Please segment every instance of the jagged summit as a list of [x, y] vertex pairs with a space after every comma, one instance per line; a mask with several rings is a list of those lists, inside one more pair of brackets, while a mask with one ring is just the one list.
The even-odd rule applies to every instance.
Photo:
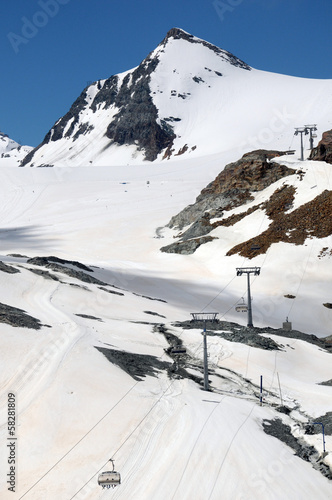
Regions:
[[167, 42], [171, 39], [177, 40], [181, 40], [181, 39], [194, 44], [201, 44], [214, 52], [228, 62], [235, 66], [248, 70], [252, 68], [243, 61], [235, 56], [229, 52], [216, 46], [209, 42], [199, 38], [179, 28], [173, 28], [169, 30], [166, 36], [160, 45], [166, 46]]
[[42, 143], [24, 158], [22, 166], [48, 166], [125, 165], [192, 157], [202, 156], [243, 148], [242, 153], [252, 149], [266, 148], [266, 136], [272, 149], [287, 149], [298, 122], [321, 122], [322, 127], [326, 128], [326, 112], [313, 106], [306, 109], [307, 116], [303, 117], [303, 102], [312, 102], [311, 95], [321, 94], [320, 82], [257, 71], [232, 54], [179, 28], [172, 28], [154, 50], [134, 69], [97, 81], [85, 88], [66, 114], [58, 120], [46, 135]]
[[[111, 158], [111, 153], [116, 153], [119, 146], [124, 146], [130, 158], [137, 157], [141, 160], [155, 161], [162, 152], [168, 159], [173, 154], [185, 154], [188, 150], [194, 152], [198, 145], [193, 143], [189, 145], [182, 141], [178, 146], [174, 144], [179, 123], [188, 114], [189, 106], [200, 84], [207, 84], [207, 89], [216, 85], [216, 78], [222, 77], [226, 64], [250, 71], [250, 67], [230, 53], [192, 35], [179, 28], [172, 28], [158, 46], [133, 70], [96, 82], [85, 89], [64, 116], [60, 118], [46, 135], [42, 143], [25, 158], [21, 165], [39, 166], [60, 164], [75, 165], [94, 163], [102, 158]], [[181, 117], [167, 110], [168, 99], [174, 100], [176, 109], [185, 107]]]
[[24, 158], [33, 148], [26, 146], [21, 146], [19, 143], [12, 139], [6, 134], [0, 131], [0, 162], [1, 166], [19, 166]]
[[0, 154], [5, 153], [7, 153], [15, 148], [19, 147], [20, 145], [15, 141], [11, 139], [10, 139], [8, 135], [0, 131]]

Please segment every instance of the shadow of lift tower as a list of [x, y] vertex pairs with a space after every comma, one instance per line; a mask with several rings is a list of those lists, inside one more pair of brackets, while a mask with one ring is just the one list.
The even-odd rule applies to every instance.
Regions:
[[243, 274], [247, 274], [247, 284], [248, 306], [248, 313], [247, 326], [253, 328], [252, 311], [251, 297], [250, 286], [250, 274], [257, 275], [261, 274], [260, 273], [260, 267], [247, 267], [245, 268], [236, 268], [237, 276], [242, 276]]

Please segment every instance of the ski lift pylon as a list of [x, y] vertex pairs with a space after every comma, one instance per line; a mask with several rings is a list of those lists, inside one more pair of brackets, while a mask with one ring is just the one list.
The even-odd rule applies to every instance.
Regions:
[[238, 304], [235, 308], [236, 311], [239, 312], [246, 312], [248, 311], [248, 307], [246, 303], [245, 304], [244, 299], [242, 296], [242, 303]]
[[121, 484], [121, 477], [119, 472], [115, 471], [114, 466], [114, 459], [109, 459], [112, 463], [113, 470], [111, 471], [105, 471], [98, 475], [98, 483], [103, 489], [106, 488], [114, 488], [118, 485]]

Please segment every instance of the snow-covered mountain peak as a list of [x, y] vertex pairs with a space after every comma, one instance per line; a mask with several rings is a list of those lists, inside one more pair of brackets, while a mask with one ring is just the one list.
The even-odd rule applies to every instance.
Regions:
[[21, 163], [24, 158], [33, 148], [29, 146], [21, 146], [19, 143], [12, 139], [6, 134], [0, 131], [0, 156], [1, 166], [17, 166]]
[[60, 118], [46, 135], [42, 143], [23, 159], [22, 166], [104, 166], [141, 164], [145, 161], [162, 162], [171, 158], [176, 160], [230, 152], [233, 159], [250, 150], [259, 149], [289, 150], [295, 128], [304, 123], [318, 123], [318, 133], [331, 128], [331, 120], [324, 96], [332, 90], [332, 81], [303, 79], [269, 73], [253, 69], [231, 53], [177, 28], [172, 28], [154, 50], [134, 69], [97, 81], [85, 89], [64, 116]]
[[198, 44], [207, 48], [212, 51], [224, 60], [235, 66], [248, 70], [252, 69], [246, 63], [229, 52], [218, 47], [209, 42], [199, 38], [179, 28], [173, 28], [169, 30], [166, 36], [159, 46], [166, 47], [169, 42], [175, 40], [183, 40], [192, 44]]
[[14, 149], [20, 146], [17, 142], [11, 139], [10, 139], [8, 135], [3, 133], [0, 130], [0, 154], [5, 153], [7, 153], [13, 149]]

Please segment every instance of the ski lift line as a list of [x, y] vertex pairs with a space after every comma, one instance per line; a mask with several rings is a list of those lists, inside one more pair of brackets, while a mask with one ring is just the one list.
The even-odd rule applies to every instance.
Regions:
[[[96, 423], [94, 427], [87, 432], [53, 467], [48, 471], [26, 492], [21, 496], [19, 500], [22, 498], [37, 484], [60, 462], [102, 421], [126, 396], [138, 383], [137, 381], [128, 392], [118, 401], [100, 421]], [[173, 383], [173, 381], [170, 385], [139, 423], [132, 432], [122, 444], [115, 452], [116, 454], [131, 436], [158, 403]], [[216, 300], [224, 290], [228, 288], [228, 287], [235, 278], [235, 275], [224, 287], [200, 312], [204, 312], [204, 310]], [[311, 253], [313, 243], [312, 241], [312, 245], [303, 274], [297, 291], [298, 292], [303, 280], [306, 270]], [[226, 314], [234, 307], [237, 302], [235, 302], [227, 311], [220, 315], [222, 319]], [[265, 255], [262, 265], [264, 264], [268, 254], [269, 248]], [[260, 226], [261, 227], [265, 219], [266, 215], [264, 215]], [[101, 468], [97, 473], [105, 467], [108, 461]], [[183, 330], [179, 336], [181, 336], [184, 332], [184, 328]], [[289, 311], [290, 312], [293, 306], [293, 302]], [[249, 259], [245, 257], [244, 262]], [[78, 492], [72, 497], [73, 498], [76, 496]], [[86, 484], [96, 475], [94, 475]], [[252, 282], [253, 283], [256, 278], [255, 277]], [[161, 357], [163, 357], [165, 353], [163, 353]], [[275, 372], [276, 370], [276, 362], [275, 364]], [[83, 489], [84, 485], [81, 489]]]
[[237, 276], [234, 276], [224, 287], [209, 303], [205, 305], [205, 307], [199, 312], [202, 313], [203, 313], [207, 307], [209, 307], [221, 294], [230, 284], [235, 278]]
[[255, 402], [250, 411], [244, 420], [240, 425], [234, 435], [227, 449], [223, 459], [220, 465], [217, 476], [215, 480], [211, 491], [209, 497], [208, 495], [207, 500], [210, 500], [214, 491], [221, 471], [226, 459], [235, 439], [242, 428], [250, 417], [256, 406]]
[[122, 402], [135, 387], [139, 382], [138, 380], [118, 401], [98, 422], [75, 443], [75, 445], [70, 448], [54, 465], [35, 482], [23, 495], [18, 498], [21, 500], [26, 495], [47, 475], [74, 449], [84, 440], [86, 436], [92, 432], [115, 408], [117, 406]]
[[171, 500], [174, 500], [183, 478], [185, 474], [191, 459], [192, 455], [197, 444], [201, 436], [203, 431], [211, 417], [218, 407], [221, 402], [226, 398], [230, 396], [224, 395], [222, 398], [211, 411], [210, 413], [203, 424], [199, 433], [192, 447], [190, 452], [185, 466], [182, 473], [175, 490], [174, 492]]
[[[131, 437], [136, 431], [157, 405], [161, 400], [170, 388], [171, 388], [175, 381], [172, 381], [166, 389], [160, 396], [157, 401], [156, 401], [145, 415], [138, 423], [135, 427], [121, 444], [115, 451], [112, 455], [114, 457]], [[87, 484], [94, 479], [95, 475], [100, 473], [101, 470], [108, 464], [109, 460], [107, 460], [98, 471], [95, 472], [73, 496], [68, 500], [70, 500], [74, 499]], [[137, 385], [138, 381], [135, 385], [133, 386]]]
[[[306, 271], [307, 267], [309, 263], [309, 259], [310, 259], [313, 247], [314, 241], [314, 239], [312, 239], [311, 245], [308, 257], [302, 275], [300, 282], [295, 293], [295, 294], [297, 298], [298, 293], [303, 281]], [[287, 317], [289, 317], [295, 301], [297, 299], [293, 300], [288, 313]]]
[[[127, 392], [95, 425], [69, 450], [42, 476], [18, 499], [20, 500], [26, 495], [50, 472], [91, 432], [107, 417], [115, 408], [134, 388], [138, 384], [138, 380]], [[175, 382], [172, 382], [150, 409], [147, 413], [137, 425], [130, 435], [126, 439], [115, 452], [114, 455], [123, 447], [126, 442], [148, 416], [173, 384]], [[215, 300], [219, 297], [222, 292], [226, 289], [235, 278], [235, 275], [224, 287], [201, 311], [202, 312]], [[70, 500], [72, 500], [94, 477], [98, 473], [105, 467], [108, 461], [81, 487]], [[312, 243], [311, 248], [301, 280], [297, 290], [297, 294], [302, 283], [311, 254], [313, 244], [313, 240]], [[235, 302], [226, 312], [221, 315], [221, 319], [233, 308], [237, 302]], [[265, 255], [262, 266], [265, 262], [269, 251], [269, 248]], [[293, 301], [288, 314], [289, 315], [294, 304]], [[245, 422], [243, 422], [237, 432], [238, 432]], [[276, 371], [276, 358], [275, 361], [275, 369], [274, 374]], [[183, 330], [179, 336], [181, 336], [184, 332], [184, 328]], [[159, 357], [161, 358], [166, 354], [164, 353]], [[266, 216], [264, 215], [261, 226]], [[245, 257], [244, 262], [249, 259]], [[220, 472], [223, 463], [218, 471]], [[256, 278], [255, 276], [252, 283], [253, 283]], [[249, 418], [249, 414], [247, 418]], [[214, 490], [215, 484], [213, 488]], [[213, 493], [213, 489], [211, 493]], [[211, 498], [210, 494], [209, 498]]]
[[295, 134], [293, 134], [292, 138], [291, 143], [288, 149], [290, 151], [292, 149], [292, 145], [294, 140]]

